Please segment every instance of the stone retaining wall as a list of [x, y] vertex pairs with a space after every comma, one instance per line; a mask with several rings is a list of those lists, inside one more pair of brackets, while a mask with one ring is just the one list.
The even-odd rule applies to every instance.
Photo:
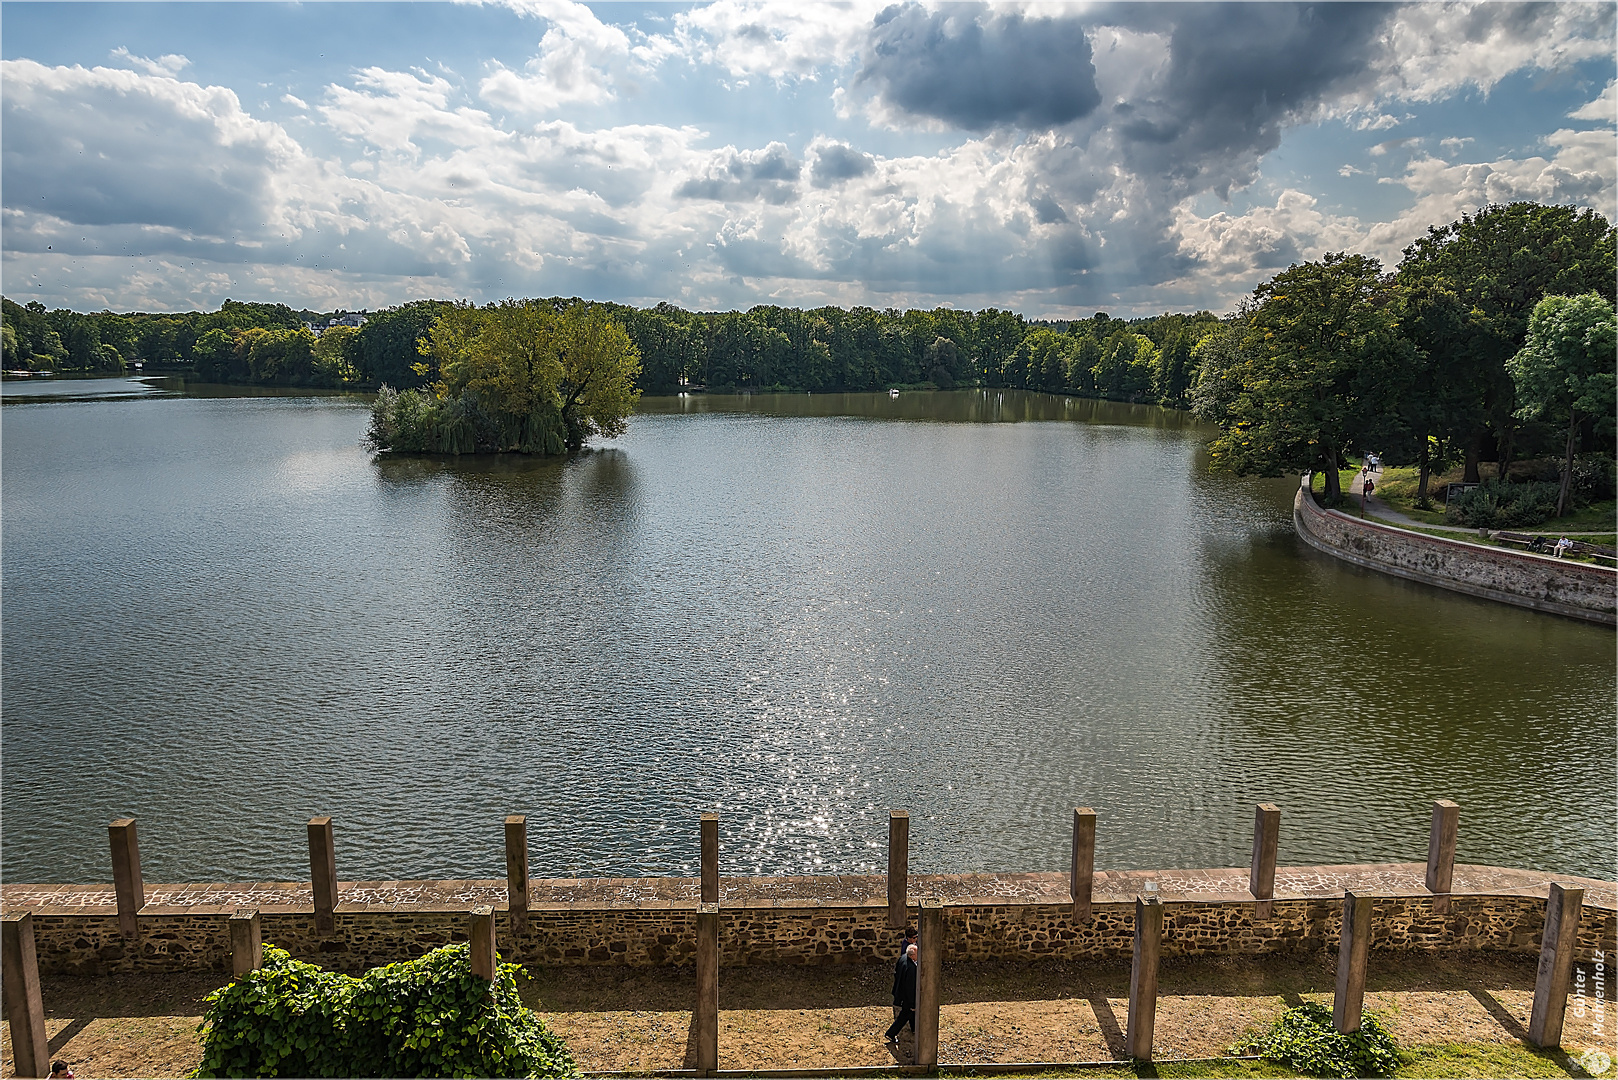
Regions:
[[1360, 566], [1470, 595], [1611, 626], [1618, 626], [1618, 569], [1468, 543], [1378, 524], [1320, 508], [1310, 493], [1300, 488], [1295, 498], [1294, 523], [1299, 536], [1314, 548]]
[[[695, 950], [695, 904], [655, 903], [586, 908], [568, 904], [530, 912], [528, 934], [513, 940], [505, 912], [497, 912], [497, 939], [504, 958], [532, 965], [615, 965], [642, 967], [691, 963]], [[228, 912], [141, 914], [138, 940], [120, 938], [117, 914], [57, 914], [35, 909], [34, 930], [41, 972], [95, 974], [114, 972], [195, 970], [230, 971]], [[1135, 905], [1127, 902], [1098, 902], [1089, 922], [1076, 921], [1068, 903], [1011, 901], [944, 905], [945, 957], [951, 961], [1049, 958], [1119, 960], [1131, 955]], [[833, 903], [722, 907], [720, 933], [722, 965], [884, 963], [897, 953], [899, 932], [885, 927], [885, 904]], [[1340, 896], [1274, 900], [1271, 918], [1256, 920], [1253, 900], [1165, 901], [1164, 956], [1256, 955], [1336, 949], [1342, 902]], [[1545, 900], [1537, 895], [1452, 895], [1447, 913], [1438, 913], [1432, 896], [1392, 896], [1375, 900], [1372, 947], [1379, 950], [1536, 952], [1542, 930]], [[318, 935], [312, 912], [261, 912], [262, 938], [328, 968], [356, 973], [381, 964], [412, 958], [445, 943], [466, 940], [466, 911], [392, 912], [367, 910], [336, 913], [334, 933]], [[1578, 959], [1618, 952], [1618, 914], [1609, 907], [1585, 906]]]

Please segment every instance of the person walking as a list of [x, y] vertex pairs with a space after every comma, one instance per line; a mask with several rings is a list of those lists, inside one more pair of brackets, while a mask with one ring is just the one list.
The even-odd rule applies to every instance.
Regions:
[[903, 934], [900, 951], [896, 959], [894, 971], [894, 991], [893, 1014], [896, 1019], [901, 1011], [898, 999], [898, 988], [901, 971], [906, 959], [906, 954], [910, 946], [917, 944], [917, 930], [912, 926], [906, 928]]
[[893, 1023], [885, 1034], [885, 1041], [890, 1044], [896, 1043], [899, 1034], [907, 1024], [915, 1035], [915, 1015], [917, 984], [917, 945], [911, 944], [906, 947], [905, 953], [896, 969], [893, 991], [893, 1000], [899, 1011]]

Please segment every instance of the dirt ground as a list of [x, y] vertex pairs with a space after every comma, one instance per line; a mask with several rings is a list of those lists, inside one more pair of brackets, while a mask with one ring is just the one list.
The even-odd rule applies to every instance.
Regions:
[[[1129, 966], [1050, 962], [957, 964], [945, 967], [939, 1053], [941, 1062], [1095, 1061], [1122, 1057]], [[909, 1031], [891, 1049], [881, 1037], [893, 1014], [887, 1000], [892, 974], [884, 965], [819, 968], [729, 968], [720, 970], [720, 1060], [724, 1069], [838, 1067], [908, 1063], [913, 1050]], [[219, 983], [219, 976], [45, 977], [43, 987], [52, 1057], [69, 1063], [78, 1077], [180, 1076], [201, 1059], [195, 1033], [204, 995]], [[554, 968], [537, 970], [523, 987], [524, 998], [567, 1040], [585, 1072], [688, 1067], [693, 969]], [[1535, 974], [1534, 957], [1481, 957], [1452, 960], [1372, 955], [1365, 1005], [1380, 1014], [1400, 1045], [1515, 1043], [1525, 1037]], [[1161, 969], [1155, 1058], [1216, 1057], [1263, 1028], [1287, 1006], [1308, 998], [1331, 1002], [1333, 956], [1289, 960], [1165, 960]], [[1594, 1045], [1592, 1040], [1570, 1008], [1564, 1042], [1570, 1048]], [[10, 1076], [9, 1030], [0, 1046]]]

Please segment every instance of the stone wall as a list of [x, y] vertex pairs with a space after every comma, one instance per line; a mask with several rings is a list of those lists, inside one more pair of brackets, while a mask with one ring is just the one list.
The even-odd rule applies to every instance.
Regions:
[[[532, 965], [617, 965], [638, 967], [689, 964], [695, 953], [695, 904], [653, 902], [596, 907], [562, 905], [530, 911], [528, 934], [513, 940], [505, 912], [497, 912], [497, 938], [504, 958]], [[230, 969], [228, 912], [141, 914], [139, 940], [121, 939], [116, 914], [56, 914], [36, 909], [33, 922], [41, 972], [80, 973]], [[944, 957], [957, 961], [1046, 958], [1117, 960], [1131, 955], [1135, 905], [1127, 902], [1097, 903], [1091, 921], [1079, 922], [1066, 902], [946, 903]], [[897, 953], [899, 932], [885, 927], [885, 903], [833, 903], [722, 907], [720, 962], [726, 966], [887, 962]], [[1274, 900], [1271, 918], [1258, 920], [1253, 900], [1165, 901], [1164, 956], [1256, 955], [1336, 949], [1342, 898], [1312, 897]], [[1545, 900], [1540, 896], [1505, 894], [1452, 896], [1447, 914], [1436, 911], [1432, 896], [1377, 897], [1373, 924], [1374, 950], [1536, 952], [1543, 926]], [[377, 965], [411, 958], [443, 944], [466, 940], [467, 911], [393, 912], [367, 910], [336, 913], [334, 933], [317, 935], [312, 912], [261, 912], [262, 939], [329, 968], [356, 973]], [[1578, 959], [1618, 951], [1618, 915], [1608, 906], [1585, 906]]]
[[1300, 488], [1295, 498], [1294, 521], [1299, 537], [1317, 549], [1357, 565], [1450, 590], [1611, 626], [1618, 626], [1618, 569], [1474, 544], [1381, 525], [1320, 508], [1310, 493]]

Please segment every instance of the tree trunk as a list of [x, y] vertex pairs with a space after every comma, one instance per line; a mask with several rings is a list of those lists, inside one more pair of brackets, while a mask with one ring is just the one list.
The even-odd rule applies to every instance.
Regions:
[[1501, 447], [1501, 458], [1498, 471], [1498, 478], [1501, 483], [1509, 483], [1509, 469], [1513, 459], [1515, 435], [1515, 424], [1509, 421]]
[[1479, 466], [1484, 432], [1480, 431], [1474, 433], [1467, 446], [1464, 461], [1464, 468], [1462, 482], [1473, 484], [1480, 483]]
[[1335, 452], [1329, 449], [1325, 454], [1325, 504], [1330, 507], [1335, 506], [1341, 501], [1341, 495], [1340, 476]]
[[1429, 439], [1424, 436], [1421, 442], [1421, 448], [1419, 454], [1419, 479], [1417, 497], [1418, 506], [1425, 509], [1429, 506], [1428, 490], [1430, 469], [1429, 448]]
[[1578, 418], [1576, 410], [1570, 410], [1570, 421], [1566, 446], [1566, 450], [1557, 505], [1557, 516], [1562, 517], [1567, 513], [1569, 500], [1572, 470], [1577, 436]]

